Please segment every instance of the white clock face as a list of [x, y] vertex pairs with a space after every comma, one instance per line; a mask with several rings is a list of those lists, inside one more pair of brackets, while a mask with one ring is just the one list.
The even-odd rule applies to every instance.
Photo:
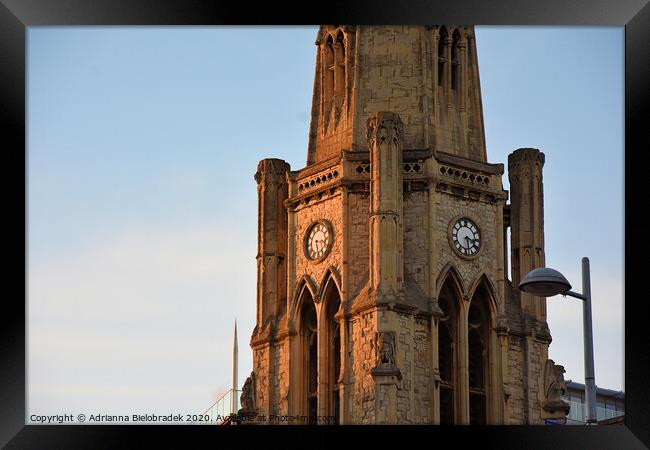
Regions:
[[318, 222], [311, 227], [308, 231], [306, 242], [306, 252], [311, 260], [317, 260], [323, 258], [323, 257], [329, 249], [331, 242], [331, 233], [327, 225], [322, 222]]
[[466, 256], [473, 256], [480, 250], [481, 242], [480, 233], [477, 226], [470, 220], [465, 218], [461, 218], [455, 222], [451, 232], [453, 245], [460, 254]]

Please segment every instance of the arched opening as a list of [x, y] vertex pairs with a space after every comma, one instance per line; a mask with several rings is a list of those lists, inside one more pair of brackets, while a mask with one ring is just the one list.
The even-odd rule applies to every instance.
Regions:
[[323, 56], [323, 69], [325, 94], [324, 98], [326, 102], [329, 102], [332, 97], [334, 91], [335, 73], [334, 45], [331, 35], [327, 40], [324, 49]]
[[339, 32], [336, 39], [336, 43], [334, 46], [335, 51], [334, 92], [337, 97], [343, 97], [345, 90], [345, 47], [343, 33]]
[[438, 48], [437, 52], [438, 58], [438, 63], [437, 80], [438, 86], [443, 86], [444, 75], [445, 71], [445, 63], [447, 62], [446, 47], [446, 42], [448, 35], [446, 28], [444, 26], [440, 29], [439, 33]]
[[324, 330], [326, 334], [327, 356], [326, 366], [327, 368], [327, 415], [334, 417], [334, 424], [339, 424], [340, 414], [340, 401], [339, 380], [341, 372], [341, 339], [340, 324], [335, 317], [340, 307], [340, 297], [339, 292], [334, 282], [330, 279], [324, 298], [325, 303], [326, 319]]
[[460, 297], [458, 291], [453, 285], [452, 278], [448, 277], [442, 287], [438, 300], [439, 306], [443, 313], [439, 320], [438, 329], [438, 363], [440, 375], [440, 424], [454, 424], [456, 421], [458, 397], [458, 379], [457, 375], [458, 359], [458, 345], [457, 332], [458, 304]]
[[316, 311], [313, 299], [308, 289], [303, 288], [301, 294], [300, 329], [302, 348], [303, 384], [302, 389], [303, 407], [309, 417], [309, 424], [316, 424], [318, 413], [317, 408], [318, 404], [317, 400], [318, 382], [318, 332]]
[[470, 424], [475, 425], [486, 424], [488, 407], [487, 402], [488, 381], [489, 379], [488, 372], [490, 313], [489, 303], [490, 299], [488, 291], [482, 282], [477, 288], [471, 300], [468, 319], [468, 361], [470, 416]]
[[452, 45], [451, 50], [452, 54], [451, 69], [451, 90], [456, 90], [457, 89], [459, 74], [460, 63], [459, 50], [460, 33], [456, 30], [452, 36]]

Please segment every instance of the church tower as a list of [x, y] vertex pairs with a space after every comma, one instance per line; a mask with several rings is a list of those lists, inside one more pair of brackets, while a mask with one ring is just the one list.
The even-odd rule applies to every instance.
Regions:
[[[316, 41], [317, 52], [306, 167], [294, 171], [280, 158], [260, 161], [255, 178], [258, 187], [257, 322], [251, 340], [254, 358], [249, 409], [268, 416], [270, 423], [285, 423], [283, 416], [301, 417], [289, 423], [400, 424], [540, 424], [545, 417], [563, 417], [563, 406], [549, 400], [549, 393], [562, 386], [561, 368], [547, 358], [551, 338], [546, 321], [545, 299], [532, 297], [513, 288], [527, 271], [544, 264], [542, 170], [544, 155], [535, 149], [518, 149], [508, 158], [512, 203], [502, 185], [504, 166], [487, 162], [475, 35], [473, 26], [335, 26], [320, 26]], [[508, 279], [506, 236], [511, 226], [512, 281]]]

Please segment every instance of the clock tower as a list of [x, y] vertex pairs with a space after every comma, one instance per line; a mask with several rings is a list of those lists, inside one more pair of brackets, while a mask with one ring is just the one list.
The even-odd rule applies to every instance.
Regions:
[[[281, 159], [262, 159], [255, 174], [258, 190], [257, 323], [250, 341], [254, 356], [249, 409], [267, 417], [270, 423], [353, 424], [541, 424], [544, 418], [564, 417], [566, 404], [549, 401], [549, 392], [563, 387], [562, 369], [547, 358], [551, 337], [546, 321], [545, 301], [513, 288], [527, 271], [544, 264], [542, 169], [545, 155], [535, 149], [518, 149], [509, 156], [510, 203], [501, 183], [505, 165], [487, 162], [475, 35], [473, 26], [331, 26], [320, 26], [316, 40], [316, 62], [306, 167], [294, 171]], [[506, 250], [507, 227], [511, 228], [511, 255]], [[510, 260], [512, 280], [507, 275]]]

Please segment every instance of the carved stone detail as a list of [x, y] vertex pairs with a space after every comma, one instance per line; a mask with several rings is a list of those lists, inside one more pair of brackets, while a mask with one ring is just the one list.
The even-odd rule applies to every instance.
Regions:
[[323, 185], [328, 184], [334, 180], [338, 179], [340, 174], [340, 167], [336, 166], [327, 170], [307, 178], [298, 182], [298, 192], [301, 193], [320, 186]]
[[496, 325], [495, 330], [499, 336], [506, 335], [507, 335], [509, 331], [508, 320], [506, 316], [504, 315], [498, 315], [496, 321]]
[[255, 413], [256, 410], [255, 405], [255, 375], [252, 371], [250, 375], [246, 380], [242, 388], [242, 393], [240, 397], [241, 408], [238, 412], [238, 415], [246, 415]]
[[372, 376], [395, 376], [401, 379], [401, 373], [395, 362], [395, 332], [392, 331], [388, 332], [376, 332], [376, 365], [371, 371]]
[[567, 386], [563, 375], [565, 371], [563, 366], [555, 364], [553, 360], [547, 359], [544, 370], [544, 391], [545, 397], [542, 406], [543, 412], [542, 417], [546, 418], [563, 419], [569, 413], [570, 407], [568, 403], [564, 402], [560, 397], [566, 393]]
[[463, 169], [453, 167], [449, 166], [441, 166], [439, 170], [442, 175], [453, 178], [455, 180], [466, 183], [473, 184], [486, 185], [486, 186], [490, 184], [490, 177], [485, 175]]

